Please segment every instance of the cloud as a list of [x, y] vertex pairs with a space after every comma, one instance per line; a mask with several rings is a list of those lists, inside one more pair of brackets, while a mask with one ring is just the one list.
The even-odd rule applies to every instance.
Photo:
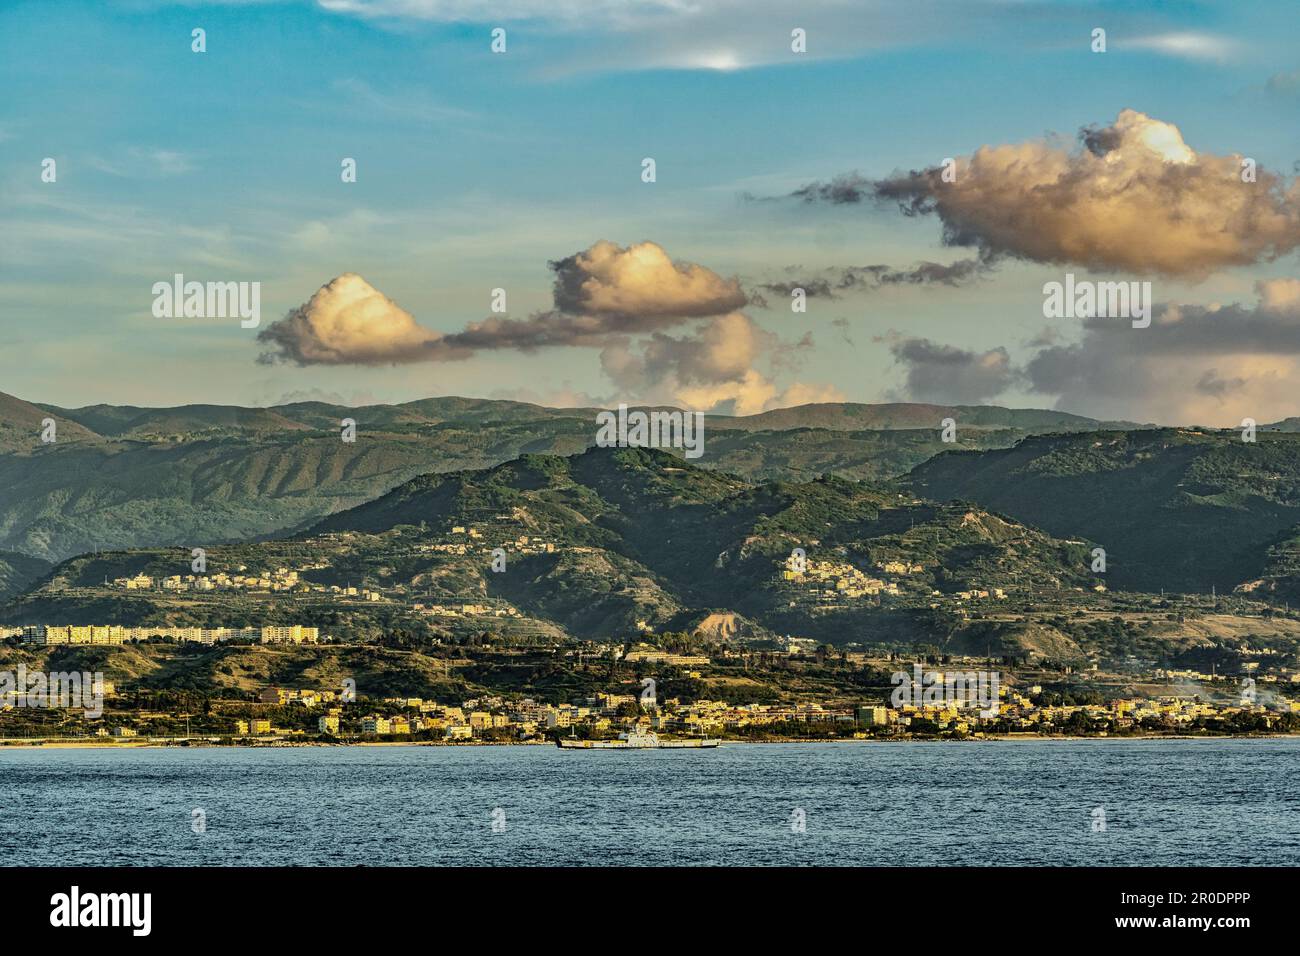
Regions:
[[901, 337], [897, 332], [875, 340], [887, 342], [896, 362], [906, 369], [906, 395], [913, 400], [942, 404], [981, 404], [1007, 390], [1017, 378], [1006, 349], [1001, 347], [978, 353], [938, 343], [925, 338]]
[[[795, 289], [803, 289], [807, 297], [833, 299], [856, 292], [870, 291], [888, 286], [911, 285], [942, 285], [955, 287], [980, 277], [994, 268], [994, 264], [987, 256], [962, 259], [947, 264], [923, 261], [907, 269], [898, 269], [883, 265], [832, 267], [799, 278], [758, 283], [759, 291], [790, 297]], [[766, 308], [767, 302], [760, 294], [751, 296], [751, 301]]]
[[258, 340], [273, 346], [260, 359], [265, 363], [285, 361], [301, 364], [395, 364], [466, 359], [478, 351], [510, 349], [528, 352], [547, 347], [602, 346], [614, 337], [645, 333], [737, 309], [748, 301], [737, 279], [726, 280], [701, 265], [673, 262], [662, 248], [648, 241], [625, 248], [603, 240], [580, 253], [552, 263], [555, 309], [518, 320], [495, 316], [467, 324], [463, 330], [448, 335], [426, 328], [358, 275], [349, 273], [330, 281], [307, 302], [261, 332]]
[[539, 390], [526, 387], [506, 388], [494, 390], [489, 396], [491, 398], [519, 402], [551, 408], [568, 409], [604, 408], [612, 403], [608, 397], [593, 395], [587, 392], [573, 387], [571, 383], [566, 381], [558, 387]]
[[[354, 407], [359, 407], [375, 404], [375, 396], [368, 390], [353, 390], [349, 396], [338, 391], [315, 388], [282, 391], [277, 397], [257, 403], [267, 407], [272, 407], [307, 402]], [[269, 382], [264, 388], [269, 389], [273, 386]]]
[[449, 106], [432, 98], [424, 90], [403, 90], [395, 92], [379, 91], [361, 79], [354, 78], [340, 78], [332, 83], [332, 89], [346, 97], [359, 113], [369, 118], [388, 117], [413, 120], [423, 123], [435, 123], [475, 118], [475, 114], [466, 110]]
[[1278, 96], [1288, 97], [1300, 94], [1300, 71], [1291, 71], [1293, 72], [1275, 74], [1269, 77], [1265, 85], [1266, 92]]
[[740, 379], [706, 385], [677, 387], [672, 396], [673, 401], [690, 409], [707, 411], [717, 414], [748, 415], [768, 410], [812, 403], [842, 402], [846, 399], [841, 390], [831, 385], [796, 382], [782, 391], [769, 379], [756, 370], [750, 368]]
[[[805, 0], [794, 6], [787, 0], [316, 0], [327, 11], [383, 23], [504, 25], [525, 24], [530, 38], [547, 38], [546, 72], [552, 76], [584, 71], [679, 69], [725, 72], [766, 66], [858, 57], [877, 51], [920, 47], [983, 50], [1014, 44], [1022, 49], [1059, 50], [1062, 36], [1077, 35], [1086, 45], [1088, 32], [1079, 33], [1078, 14], [1071, 6], [1035, 3], [1029, 17], [1022, 4], [1000, 0], [910, 0], [906, 3], [834, 0]], [[1121, 35], [1130, 22], [1153, 34], [1136, 41], [1155, 53], [1195, 57], [1211, 49], [1216, 39], [1203, 34], [1177, 34], [1179, 15], [1177, 11], [1107, 12], [1112, 37]], [[806, 30], [806, 52], [794, 54], [789, 31], [796, 27]]]
[[85, 158], [86, 165], [110, 175], [128, 178], [151, 178], [180, 175], [193, 171], [194, 167], [193, 159], [190, 155], [174, 150], [133, 146], [116, 152], [110, 157], [91, 155]]
[[471, 353], [463, 349], [458, 352], [446, 345], [444, 337], [419, 325], [410, 314], [355, 273], [344, 273], [323, 286], [305, 303], [259, 333], [258, 340], [272, 347], [258, 358], [260, 363], [293, 362], [299, 365], [371, 365], [394, 364], [436, 359], [465, 358]]
[[792, 356], [811, 345], [809, 336], [794, 343], [783, 343], [779, 337], [759, 327], [748, 315], [737, 312], [715, 317], [687, 334], [676, 336], [660, 332], [641, 343], [622, 341], [611, 344], [601, 352], [602, 369], [618, 388], [641, 403], [680, 402], [690, 408], [742, 415], [809, 401], [833, 401], [842, 394], [835, 388], [797, 383], [782, 392], [772, 379], [754, 367], [765, 356], [774, 366], [794, 364]]
[[762, 352], [771, 347], [776, 337], [762, 329], [748, 316], [738, 312], [714, 318], [691, 335], [675, 337], [660, 333], [653, 335], [645, 345], [637, 364], [641, 375], [652, 381], [660, 381], [670, 374], [684, 384], [714, 384], [741, 379]]
[[1232, 39], [1211, 34], [1188, 32], [1173, 32], [1161, 34], [1131, 38], [1118, 38], [1114, 45], [1118, 49], [1131, 49], [1146, 50], [1169, 56], [1188, 59], [1224, 62], [1234, 57], [1241, 49], [1241, 44]]
[[840, 317], [833, 320], [831, 325], [839, 331], [840, 336], [845, 343], [852, 347], [856, 345], [850, 335], [850, 323], [845, 317]]
[[838, 175], [828, 182], [816, 182], [808, 184], [794, 191], [791, 195], [808, 203], [820, 201], [834, 205], [857, 204], [874, 198], [877, 188], [877, 183], [855, 172]]
[[1241, 181], [1241, 157], [1198, 154], [1185, 143], [1177, 127], [1126, 108], [1111, 126], [1081, 130], [1081, 147], [1071, 150], [1048, 140], [982, 148], [957, 162], [955, 181], [945, 182], [942, 167], [897, 174], [874, 182], [854, 173], [802, 187], [792, 195], [810, 203], [852, 204], [870, 201], [895, 204], [907, 216], [938, 216], [945, 245], [977, 248], [981, 262], [1010, 257], [1037, 262], [1199, 279], [1220, 268], [1273, 260], [1300, 246], [1300, 197], [1296, 184], [1260, 168], [1253, 184]]
[[[577, 254], [552, 262], [554, 308], [519, 319], [495, 316], [467, 324], [461, 331], [446, 334], [421, 326], [413, 316], [356, 274], [343, 274], [318, 290], [310, 300], [258, 334], [267, 349], [258, 359], [264, 364], [333, 365], [372, 365], [463, 360], [480, 353], [507, 350], [529, 353], [545, 348], [598, 348], [604, 373], [631, 398], [684, 401], [703, 410], [731, 409], [746, 413], [773, 406], [785, 393], [755, 366], [762, 359], [777, 369], [792, 370], [798, 354], [812, 345], [810, 337], [787, 344], [738, 310], [750, 301], [737, 279], [726, 279], [701, 265], [672, 260], [661, 247], [648, 241], [624, 247], [602, 240]], [[831, 394], [805, 385], [799, 394]]]
[[537, 20], [576, 24], [587, 18], [607, 26], [630, 25], [643, 17], [679, 12], [683, 6], [674, 0], [536, 0], [505, 0], [501, 3], [484, 0], [318, 0], [319, 5], [326, 10], [374, 18], [389, 17], [456, 23], [519, 20]]
[[1036, 351], [1022, 367], [1013, 363], [1004, 347], [975, 352], [893, 332], [874, 341], [887, 343], [897, 363], [906, 370], [905, 398], [940, 403], [986, 403], [1014, 387], [1053, 397], [1056, 408], [1105, 420], [1128, 420], [1175, 425], [1238, 426], [1245, 417], [1264, 423], [1295, 416], [1300, 385], [1300, 279], [1284, 278], [1257, 282], [1255, 303], [1213, 305], [1161, 304], [1155, 308], [1150, 328], [1134, 329], [1128, 321], [1103, 318], [1083, 319], [1081, 339], [1063, 344], [1061, 331], [1049, 326], [1025, 344]]
[[704, 266], [672, 260], [659, 245], [647, 241], [624, 248], [602, 239], [584, 251], [549, 264], [555, 275], [553, 290], [554, 310], [519, 319], [492, 317], [468, 324], [463, 331], [447, 336], [444, 344], [455, 349], [480, 350], [512, 349], [530, 351], [546, 347], [603, 346], [616, 338], [648, 333], [736, 310], [749, 302], [737, 279], [724, 279]]
[[660, 246], [652, 242], [644, 242], [623, 248], [602, 239], [585, 251], [550, 264], [555, 273], [554, 300], [558, 311], [622, 320], [647, 321], [668, 318], [713, 316], [742, 307], [748, 302], [736, 279], [725, 280], [707, 268], [689, 263], [674, 263]]
[[1055, 396], [1058, 407], [1104, 418], [1129, 418], [1174, 424], [1237, 425], [1245, 416], [1264, 422], [1294, 415], [1300, 387], [1300, 279], [1275, 279], [1257, 283], [1255, 304], [1201, 305], [1165, 304], [1157, 307], [1149, 329], [1133, 329], [1129, 323], [1103, 319], [1085, 319], [1080, 342], [1043, 348], [1026, 364], [1025, 373], [1032, 391]]

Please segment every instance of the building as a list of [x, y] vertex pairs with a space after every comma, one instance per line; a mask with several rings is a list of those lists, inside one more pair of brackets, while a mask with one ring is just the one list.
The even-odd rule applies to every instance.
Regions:
[[318, 720], [318, 729], [320, 733], [332, 735], [338, 735], [340, 728], [340, 717], [336, 714], [327, 714], [322, 716]]
[[858, 706], [857, 711], [857, 722], [863, 726], [885, 726], [888, 722], [888, 709], [883, 706]]
[[[237, 639], [263, 640], [263, 628], [212, 628], [157, 626], [132, 627], [116, 625], [30, 625], [22, 628], [23, 642], [40, 645], [120, 645], [129, 641], [143, 641], [153, 638], [168, 638], [180, 642], [194, 642], [210, 644]], [[270, 630], [288, 632], [283, 636], [276, 634], [278, 639], [298, 643], [315, 643], [318, 639], [318, 629], [296, 626]], [[294, 641], [295, 628], [299, 639]]]
[[683, 655], [670, 653], [656, 648], [643, 645], [638, 645], [627, 652], [624, 659], [630, 662], [660, 663], [677, 666], [705, 666], [711, 662], [707, 655]]
[[381, 734], [387, 734], [391, 733], [391, 724], [388, 718], [373, 715], [362, 719], [362, 729], [363, 733]]
[[299, 625], [291, 625], [289, 626], [262, 626], [261, 631], [261, 643], [289, 643], [293, 644], [310, 643], [316, 643], [318, 639], [318, 628]]

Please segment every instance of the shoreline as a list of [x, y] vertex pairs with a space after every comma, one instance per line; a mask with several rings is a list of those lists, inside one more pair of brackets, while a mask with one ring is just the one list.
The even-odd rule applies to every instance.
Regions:
[[[552, 741], [483, 741], [461, 742], [421, 741], [284, 741], [260, 743], [165, 742], [155, 741], [60, 741], [12, 739], [0, 739], [0, 752], [11, 750], [68, 749], [84, 750], [191, 749], [199, 750], [220, 749], [253, 750], [276, 749], [379, 747], [556, 747]], [[1067, 741], [1190, 740], [1271, 740], [1300, 738], [1300, 734], [1202, 734], [1137, 734], [1120, 736], [1019, 734], [957, 739], [933, 738], [848, 738], [830, 739], [786, 738], [766, 740], [722, 740], [721, 746], [758, 746], [780, 744], [896, 744], [919, 743], [974, 744], [997, 742]]]

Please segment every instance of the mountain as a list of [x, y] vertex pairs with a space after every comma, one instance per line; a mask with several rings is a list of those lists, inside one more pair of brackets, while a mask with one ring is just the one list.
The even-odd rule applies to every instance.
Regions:
[[22, 400], [13, 396], [0, 392], [0, 454], [20, 450], [33, 450], [43, 447], [42, 436], [47, 419], [54, 419], [56, 442], [100, 442], [103, 438], [59, 410], [52, 410]]
[[[100, 405], [68, 410], [0, 395], [0, 536], [0, 547], [55, 561], [93, 550], [171, 545], [194, 547], [289, 534], [330, 514], [375, 498], [418, 474], [488, 467], [529, 453], [573, 455], [594, 443], [596, 409], [551, 409], [525, 403], [451, 397], [358, 408], [307, 401], [265, 408], [201, 405], [160, 408]], [[752, 479], [808, 481], [823, 473], [875, 481], [900, 475], [949, 445], [940, 441], [940, 421], [955, 417], [961, 447], [1008, 447], [1034, 430], [1098, 427], [1100, 423], [1057, 412], [917, 405], [811, 405], [745, 417], [708, 416], [703, 465]], [[58, 441], [43, 445], [39, 434], [43, 418], [55, 418]], [[341, 441], [340, 422], [348, 417], [358, 423], [355, 443]]]
[[[293, 538], [211, 548], [207, 573], [270, 575], [279, 567], [302, 575], [289, 593], [125, 591], [104, 581], [141, 573], [157, 578], [189, 572], [189, 553], [175, 548], [89, 554], [62, 563], [41, 586], [5, 611], [6, 620], [111, 620], [121, 623], [225, 624], [297, 622], [338, 629], [351, 639], [427, 625], [435, 634], [472, 629], [600, 639], [703, 628], [750, 637], [795, 633], [837, 643], [929, 640], [942, 631], [940, 605], [955, 607], [968, 592], [1032, 588], [1037, 595], [1089, 586], [1086, 543], [1062, 541], [976, 507], [935, 505], [885, 487], [828, 476], [807, 482], [757, 482], [694, 466], [661, 450], [593, 449], [574, 456], [529, 455], [489, 469], [417, 476], [371, 502], [333, 515]], [[375, 600], [341, 598], [330, 586], [375, 590]], [[505, 561], [505, 571], [493, 571], [494, 548]]]
[[52, 566], [46, 561], [14, 552], [0, 551], [0, 602], [24, 591], [35, 581], [50, 571]]
[[[46, 404], [32, 404], [0, 393], [0, 420], [11, 421], [10, 407], [24, 412], [12, 415], [17, 425], [30, 424], [49, 414], [80, 427], [68, 436], [79, 440], [184, 438], [241, 435], [252, 437], [305, 430], [337, 430], [341, 419], [354, 418], [362, 428], [387, 429], [421, 425], [494, 425], [567, 419], [591, 424], [602, 409], [593, 407], [555, 408], [504, 400], [437, 397], [393, 405], [346, 406], [319, 402], [296, 402], [266, 408], [210, 405], [191, 405], [163, 408], [99, 405], [68, 409]], [[745, 416], [706, 415], [707, 429], [753, 432], [812, 428], [846, 431], [909, 429], [939, 430], [942, 419], [952, 417], [960, 426], [975, 429], [1010, 429], [1030, 433], [1050, 431], [1081, 431], [1112, 427], [1133, 428], [1133, 423], [1105, 422], [1053, 410], [1013, 409], [996, 406], [956, 406], [910, 403], [867, 404], [851, 403], [815, 403]]]
[[1012, 429], [1027, 433], [1085, 431], [1107, 428], [1135, 428], [1140, 426], [1125, 422], [1104, 422], [1059, 411], [1032, 409], [1013, 409], [997, 406], [938, 405], [913, 403], [861, 404], [853, 403], [816, 403], [728, 419], [726, 424], [718, 422], [719, 426], [749, 431], [801, 428], [820, 428], [849, 431], [891, 429], [938, 429], [943, 419], [952, 418], [960, 428], [987, 429]]
[[1256, 442], [1244, 442], [1239, 431], [1159, 429], [1153, 430], [1028, 437], [1010, 449], [945, 452], [914, 468], [906, 482], [916, 494], [940, 500], [958, 499], [973, 502], [1067, 538], [1086, 538], [1106, 547], [1108, 585], [1134, 590], [1227, 591], [1254, 580], [1256, 589], [1300, 597], [1294, 565], [1290, 564], [1300, 529], [1300, 433], [1260, 432]]
[[[711, 430], [706, 433], [706, 453], [698, 464], [758, 480], [810, 480], [826, 473], [857, 480], [882, 481], [906, 474], [917, 464], [954, 446], [944, 442], [937, 428], [895, 429], [853, 431], [799, 427], [780, 431]], [[959, 429], [957, 447], [976, 449], [1010, 447], [1029, 433], [1019, 429]]]
[[386, 430], [420, 425], [463, 424], [492, 424], [539, 421], [561, 418], [594, 420], [596, 409], [552, 409], [524, 403], [449, 397], [425, 399], [397, 405], [344, 406], [320, 402], [298, 402], [264, 408], [210, 405], [190, 405], [167, 408], [97, 405], [65, 410], [48, 404], [38, 407], [77, 423], [107, 439], [142, 439], [246, 436], [251, 437], [316, 430], [337, 431], [343, 418], [352, 418], [365, 428]]

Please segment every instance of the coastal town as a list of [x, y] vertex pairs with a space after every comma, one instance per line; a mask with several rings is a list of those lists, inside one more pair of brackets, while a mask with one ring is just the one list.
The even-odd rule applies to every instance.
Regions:
[[[992, 739], [1020, 737], [1281, 734], [1300, 732], [1300, 673], [1251, 669], [1232, 675], [1186, 669], [1157, 669], [1142, 681], [1141, 693], [1062, 692], [1065, 682], [1084, 687], [1068, 668], [985, 670], [999, 661], [965, 658], [918, 662], [876, 653], [833, 654], [792, 639], [783, 651], [754, 659], [730, 650], [687, 652], [642, 643], [577, 645], [549, 650], [550, 668], [614, 674], [604, 690], [568, 699], [502, 690], [454, 699], [375, 691], [346, 676], [333, 685], [300, 681], [196, 693], [145, 686], [136, 680], [85, 676], [101, 697], [93, 717], [72, 706], [33, 706], [21, 685], [0, 681], [0, 742], [7, 744], [240, 745], [263, 746], [366, 743], [473, 744], [546, 744], [561, 736], [596, 740], [647, 732], [670, 738], [718, 738], [731, 742], [923, 739]], [[51, 625], [4, 634], [7, 646], [42, 654], [72, 653], [78, 646], [111, 658], [134, 642], [159, 639], [158, 628]], [[817, 695], [804, 690], [747, 702], [737, 691], [721, 697], [709, 692], [764, 667], [806, 681], [836, 675], [847, 689]], [[316, 652], [314, 629], [292, 626], [232, 629], [253, 654], [291, 655]], [[209, 646], [232, 635], [173, 627], [170, 640]], [[1088, 686], [1103, 687], [1108, 675], [1093, 675]], [[136, 644], [159, 652], [171, 645]]]

